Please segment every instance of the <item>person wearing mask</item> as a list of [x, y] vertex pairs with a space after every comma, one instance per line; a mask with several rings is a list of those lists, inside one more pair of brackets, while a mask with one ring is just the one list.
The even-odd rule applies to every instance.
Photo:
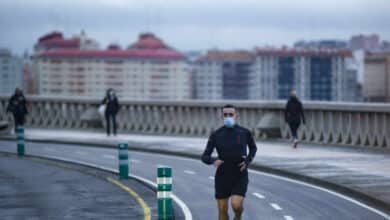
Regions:
[[113, 129], [113, 134], [115, 135], [117, 134], [116, 115], [118, 113], [119, 109], [119, 103], [115, 93], [113, 89], [111, 88], [107, 90], [106, 95], [103, 100], [101, 104], [107, 105], [106, 106], [105, 111], [104, 113], [106, 121], [106, 128], [107, 136], [109, 136], [111, 132], [110, 125], [112, 121]]
[[[249, 130], [243, 127], [239, 126], [236, 122], [238, 115], [234, 106], [232, 105], [227, 105], [222, 108], [222, 111], [224, 125], [210, 135], [206, 148], [201, 157], [202, 162], [209, 165], [213, 164], [216, 168], [215, 179], [215, 196], [217, 203], [219, 216], [219, 220], [228, 220], [229, 218], [228, 212], [229, 204], [229, 199], [231, 199], [231, 205], [234, 212], [234, 220], [240, 220], [244, 209], [243, 204], [249, 181], [248, 176], [248, 166], [255, 156], [257, 149], [255, 142]], [[213, 150], [216, 149], [218, 157], [212, 157]], [[247, 149], [249, 146], [249, 155]]]
[[7, 108], [7, 112], [11, 112], [13, 115], [15, 127], [15, 131], [18, 126], [24, 126], [25, 120], [25, 115], [28, 114], [26, 103], [26, 100], [23, 94], [23, 92], [20, 88], [16, 88], [14, 94], [10, 97], [9, 102]]
[[297, 131], [301, 123], [305, 124], [305, 118], [302, 104], [297, 97], [297, 93], [294, 89], [291, 93], [290, 97], [286, 105], [285, 112], [285, 120], [287, 124], [288, 122], [291, 131], [293, 142], [293, 148], [297, 148], [298, 142], [298, 140]]

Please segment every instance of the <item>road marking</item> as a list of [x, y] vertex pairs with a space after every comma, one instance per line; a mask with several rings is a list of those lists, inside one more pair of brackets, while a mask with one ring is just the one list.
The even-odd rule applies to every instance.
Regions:
[[[340, 198], [344, 199], [357, 205], [373, 212], [385, 218], [386, 219], [390, 219], [390, 215], [387, 214], [374, 208], [360, 202], [356, 200], [336, 192], [317, 186], [300, 181], [291, 179], [288, 178], [275, 175], [254, 170], [250, 169], [249, 172], [264, 176], [268, 176], [279, 179], [284, 180], [289, 182], [307, 186], [332, 194]], [[170, 157], [174, 157], [174, 158], [179, 160], [196, 161], [195, 159], [185, 158], [181, 158], [177, 156], [168, 156], [162, 155], [160, 156]], [[184, 203], [181, 203], [185, 206], [181, 207], [187, 211], [186, 215], [186, 217], [188, 213], [188, 217], [192, 219], [192, 217], [191, 213]], [[94, 167], [102, 167], [106, 169], [110, 169], [109, 168], [101, 166], [95, 164]], [[46, 155], [48, 157], [54, 157], [51, 155]]]
[[284, 216], [285, 220], [294, 220], [294, 218], [290, 216]]
[[86, 155], [88, 153], [81, 151], [77, 151], [74, 153], [81, 155]]
[[196, 172], [188, 170], [184, 170], [185, 173], [192, 175], [196, 174]]
[[252, 193], [254, 196], [261, 199], [265, 199], [265, 196], [262, 195], [258, 193]]
[[106, 179], [110, 182], [115, 184], [120, 187], [126, 191], [131, 195], [136, 198], [136, 199], [141, 206], [144, 212], [144, 220], [151, 220], [151, 212], [149, 207], [141, 197], [134, 191], [127, 186], [118, 181], [113, 179], [109, 177]]
[[[175, 201], [182, 210], [183, 211], [185, 220], [193, 220], [192, 214], [190, 210], [186, 204], [178, 197], [174, 194], [171, 194], [172, 199]], [[129, 173], [129, 177], [132, 177], [137, 179], [149, 185], [155, 187], [153, 188], [157, 188], [157, 184], [149, 180], [142, 177], [130, 174]], [[108, 169], [110, 168], [105, 168]]]
[[[60, 161], [69, 162], [70, 162], [83, 165], [100, 169], [115, 173], [118, 173], [118, 170], [104, 166], [95, 164], [94, 163], [84, 162], [79, 160], [69, 159], [62, 157], [55, 156], [49, 155], [42, 155], [40, 156], [58, 160]], [[188, 206], [178, 197], [174, 194], [171, 194], [172, 199], [174, 200], [176, 204], [180, 207], [184, 214], [184, 219], [187, 220], [193, 220], [192, 214]], [[129, 173], [129, 177], [134, 178], [157, 189], [157, 185], [156, 183], [144, 178], [139, 176], [133, 175]]]
[[386, 219], [390, 219], [390, 215], [388, 215], [385, 213], [379, 210], [367, 205], [360, 202], [352, 198], [330, 190], [304, 182], [297, 180], [292, 179], [285, 177], [259, 171], [255, 170], [248, 170], [248, 172], [253, 173], [258, 175], [267, 176], [286, 181], [292, 183], [309, 187], [325, 192], [326, 192], [338, 197], [355, 204], [366, 209], [383, 217]]
[[212, 176], [207, 177], [212, 180], [214, 180], [216, 178]]
[[112, 155], [110, 155], [104, 154], [103, 157], [105, 158], [112, 159], [116, 159], [116, 157]]
[[44, 150], [49, 151], [55, 151], [55, 150], [51, 148], [45, 147]]
[[276, 210], [282, 210], [282, 209], [278, 204], [274, 203], [270, 203], [271, 206]]
[[130, 162], [136, 163], [140, 163], [140, 160], [134, 159], [130, 159]]

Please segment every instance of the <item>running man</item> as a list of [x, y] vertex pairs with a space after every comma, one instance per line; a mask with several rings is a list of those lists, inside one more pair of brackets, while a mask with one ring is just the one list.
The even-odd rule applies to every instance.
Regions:
[[[238, 115], [234, 106], [232, 105], [225, 105], [222, 110], [224, 122], [224, 125], [210, 135], [206, 148], [202, 156], [202, 161], [208, 165], [212, 164], [216, 167], [215, 182], [215, 197], [217, 201], [219, 216], [219, 220], [229, 220], [228, 209], [229, 198], [231, 198], [231, 205], [235, 215], [234, 220], [240, 220], [244, 209], [243, 204], [249, 180], [247, 167], [256, 155], [257, 147], [249, 130], [243, 127], [239, 126], [236, 122]], [[211, 157], [215, 147], [218, 157]], [[247, 147], [249, 147], [249, 154], [247, 154]]]

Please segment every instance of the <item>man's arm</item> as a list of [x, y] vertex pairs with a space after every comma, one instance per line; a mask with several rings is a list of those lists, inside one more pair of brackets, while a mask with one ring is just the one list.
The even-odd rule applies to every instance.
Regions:
[[288, 101], [285, 107], [284, 114], [285, 122], [287, 123], [288, 122], [289, 110], [289, 103]]
[[250, 131], [248, 131], [248, 141], [249, 153], [245, 161], [245, 162], [248, 166], [250, 162], [251, 163], [255, 156], [257, 151], [257, 147], [252, 135]]
[[215, 147], [215, 142], [216, 144], [215, 137], [215, 133], [212, 133], [209, 138], [207, 144], [206, 148], [203, 153], [201, 159], [203, 163], [210, 165], [214, 163], [214, 162], [218, 159], [211, 156]]
[[104, 97], [101, 103], [102, 104], [108, 104], [106, 103], [107, 101], [107, 97]]

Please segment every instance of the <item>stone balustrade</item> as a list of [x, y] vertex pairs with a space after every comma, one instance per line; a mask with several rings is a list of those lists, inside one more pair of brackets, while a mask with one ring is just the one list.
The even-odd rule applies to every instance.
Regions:
[[[258, 124], [264, 116], [272, 115], [273, 124], [279, 125], [281, 138], [289, 138], [290, 134], [288, 127], [284, 120], [284, 112], [285, 102], [279, 101], [171, 101], [140, 101], [120, 100], [121, 108], [117, 118], [119, 132], [134, 133], [198, 136], [207, 136], [222, 124], [221, 107], [227, 103], [237, 106], [240, 117], [238, 122], [244, 126], [250, 128], [257, 138], [265, 138], [268, 131]], [[338, 144], [384, 148], [390, 148], [390, 104], [352, 103], [308, 102], [304, 102], [306, 124], [301, 127], [299, 133], [301, 140], [308, 142], [331, 144]], [[97, 109], [101, 100], [86, 98], [69, 98], [27, 96], [29, 113], [27, 120], [26, 127], [45, 128], [92, 129], [95, 127], [82, 117], [86, 112], [97, 115]], [[0, 121], [11, 120], [10, 115], [5, 112], [9, 97], [0, 96]]]

